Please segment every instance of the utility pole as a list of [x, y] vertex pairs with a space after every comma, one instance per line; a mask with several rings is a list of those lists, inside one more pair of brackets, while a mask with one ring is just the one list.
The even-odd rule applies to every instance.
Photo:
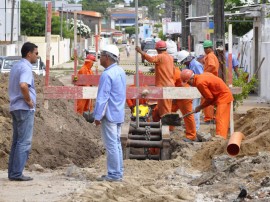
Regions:
[[190, 17], [189, 16], [189, 7], [190, 3], [189, 0], [182, 0], [181, 3], [181, 15], [182, 31], [182, 43], [181, 47], [185, 49], [189, 48], [188, 47], [188, 37], [190, 34], [190, 22], [185, 20], [187, 19], [186, 18]]
[[14, 19], [14, 14], [15, 4], [15, 0], [12, 0], [12, 7], [11, 22], [11, 29], [10, 44], [14, 43], [13, 42], [13, 33]]
[[215, 47], [218, 47], [220, 45], [225, 45], [223, 44], [224, 42], [225, 27], [224, 25], [224, 0], [214, 0], [214, 37]]
[[[224, 40], [225, 30], [224, 21], [225, 23], [224, 14], [224, 0], [214, 0], [214, 44], [214, 48], [218, 48], [220, 46], [225, 47]], [[219, 69], [219, 77], [222, 78], [225, 83], [226, 81], [226, 67], [224, 63], [225, 59], [224, 51], [218, 51], [217, 49], [217, 56], [220, 64]]]
[[60, 34], [60, 40], [62, 40], [63, 32], [63, 0], [62, 2], [61, 15], [61, 21]]
[[172, 4], [173, 0], [166, 0], [165, 3], [165, 14], [166, 18], [172, 18]]

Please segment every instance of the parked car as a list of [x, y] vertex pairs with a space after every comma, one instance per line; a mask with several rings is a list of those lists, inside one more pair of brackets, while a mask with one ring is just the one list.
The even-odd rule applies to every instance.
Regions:
[[[150, 49], [146, 51], [146, 55], [147, 54], [150, 56], [154, 56], [158, 55], [158, 53], [156, 49]], [[147, 66], [149, 62], [146, 60], [145, 62], [144, 60], [144, 65]]]
[[[6, 73], [10, 72], [10, 71], [14, 64], [21, 60], [21, 56], [0, 56], [0, 73]], [[37, 75], [41, 75], [45, 76], [45, 66], [41, 59], [42, 58], [39, 58], [36, 63], [32, 64], [33, 66], [32, 71], [36, 73]]]
[[[151, 50], [155, 49], [155, 42], [151, 41], [148, 41], [141, 44], [141, 48], [144, 52], [148, 52], [146, 51], [153, 49]], [[142, 58], [142, 62], [143, 64], [145, 60], [143, 56], [142, 56], [141, 60]]]

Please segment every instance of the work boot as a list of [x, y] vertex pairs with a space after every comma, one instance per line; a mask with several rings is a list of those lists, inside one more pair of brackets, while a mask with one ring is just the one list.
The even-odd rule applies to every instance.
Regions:
[[185, 142], [190, 143], [194, 142], [198, 142], [200, 141], [196, 138], [193, 140], [186, 138], [181, 139]]

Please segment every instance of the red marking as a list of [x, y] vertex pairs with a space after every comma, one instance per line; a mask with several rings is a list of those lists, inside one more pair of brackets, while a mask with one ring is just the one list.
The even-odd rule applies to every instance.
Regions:
[[[144, 75], [143, 73], [139, 73], [139, 85], [142, 86], [144, 85], [149, 86], [155, 86], [155, 76], [151, 75]], [[136, 84], [136, 75], [134, 75], [134, 84]]]
[[100, 77], [100, 75], [86, 75], [78, 74], [77, 77], [77, 81], [74, 81], [74, 75], [72, 75], [72, 81], [73, 81], [72, 83], [77, 86], [88, 86], [92, 85], [94, 86], [98, 86]]
[[[72, 87], [66, 86], [47, 86], [49, 87], [44, 87], [44, 99], [83, 99], [83, 87], [81, 86], [76, 86]], [[138, 98], [138, 99], [142, 98], [142, 92], [148, 89], [149, 93], [146, 97], [146, 99], [163, 99], [163, 91], [162, 87], [142, 87], [138, 88], [134, 87], [128, 87], [126, 91], [126, 98], [129, 99], [134, 99]]]
[[62, 86], [47, 86], [49, 87], [44, 87], [44, 99], [82, 99], [83, 97], [83, 87], [79, 87], [75, 86], [74, 87]]

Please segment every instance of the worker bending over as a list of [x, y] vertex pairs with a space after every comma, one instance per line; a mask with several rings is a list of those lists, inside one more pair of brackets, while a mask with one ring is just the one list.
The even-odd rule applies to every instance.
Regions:
[[210, 105], [216, 105], [217, 108], [216, 113], [216, 135], [222, 136], [225, 140], [227, 138], [230, 116], [230, 107], [232, 100], [233, 102], [233, 97], [231, 92], [227, 85], [223, 81], [223, 80], [216, 76], [212, 74], [207, 72], [200, 75], [195, 75], [190, 69], [186, 69], [182, 71], [181, 77], [183, 84], [187, 83], [193, 86], [197, 87], [197, 88], [205, 99], [202, 104], [195, 108], [195, 112], [198, 112], [206, 107]]
[[[81, 68], [78, 73], [80, 75], [93, 75], [93, 71], [91, 69], [93, 65], [96, 60], [95, 56], [88, 54], [85, 59], [84, 65]], [[77, 112], [81, 114], [84, 114], [82, 113], [89, 110], [92, 111], [93, 109], [93, 104], [92, 100], [86, 99], [78, 99], [77, 102]]]
[[[186, 138], [182, 139], [186, 142], [192, 142], [197, 141], [196, 134], [196, 126], [193, 113], [190, 115], [185, 117], [184, 120], [185, 125], [186, 129]], [[172, 108], [172, 112], [176, 112], [179, 108], [181, 112], [184, 115], [188, 113], [192, 112], [192, 99], [176, 99], [178, 100], [173, 100]], [[189, 87], [189, 85], [187, 84], [182, 85], [181, 74], [181, 73], [180, 69], [176, 67], [175, 70], [174, 78], [175, 80], [175, 86], [178, 87]]]
[[[166, 50], [167, 48], [165, 41], [158, 41], [155, 46], [156, 50], [157, 50], [158, 54], [157, 56], [150, 56], [144, 52], [143, 52], [139, 46], [136, 46], [135, 50], [143, 56], [147, 61], [151, 63], [155, 63], [155, 85], [158, 87], [174, 87], [174, 64], [172, 56], [169, 55]], [[158, 104], [157, 109], [158, 107], [158, 113], [159, 117], [163, 117], [162, 116], [171, 112], [172, 103], [172, 99], [160, 99], [159, 101], [158, 99]]]

